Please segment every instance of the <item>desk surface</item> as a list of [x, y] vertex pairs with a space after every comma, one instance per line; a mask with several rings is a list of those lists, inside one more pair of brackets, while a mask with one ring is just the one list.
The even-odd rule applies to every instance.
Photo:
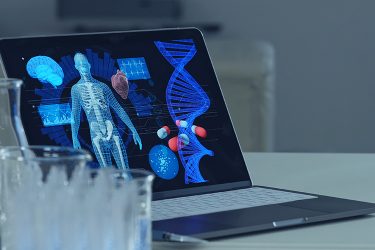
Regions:
[[[288, 189], [371, 202], [375, 202], [375, 154], [331, 154], [309, 153], [244, 153], [245, 160], [254, 184]], [[329, 250], [344, 249], [348, 250], [375, 249], [375, 215], [357, 219], [353, 219], [289, 229], [253, 234], [212, 241], [208, 243], [197, 246], [172, 243], [153, 243], [154, 249], [190, 249], [259, 249], [263, 250], [292, 249], [325, 249]]]

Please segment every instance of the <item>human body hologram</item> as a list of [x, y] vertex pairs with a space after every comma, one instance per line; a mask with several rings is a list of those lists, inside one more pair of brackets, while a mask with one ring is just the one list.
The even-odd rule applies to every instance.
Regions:
[[90, 129], [90, 134], [93, 148], [97, 159], [101, 167], [112, 166], [112, 155], [116, 162], [117, 167], [121, 169], [129, 168], [128, 160], [125, 146], [113, 121], [110, 109], [111, 108], [129, 128], [132, 133], [135, 144], [142, 150], [142, 142], [133, 124], [125, 111], [118, 102], [109, 87], [105, 84], [93, 78], [90, 71], [91, 66], [84, 54], [76, 53], [74, 57], [75, 68], [79, 71], [81, 78], [71, 89], [72, 107], [72, 132], [73, 148], [81, 148], [78, 138], [78, 131], [80, 126], [81, 110], [83, 109], [87, 117]]

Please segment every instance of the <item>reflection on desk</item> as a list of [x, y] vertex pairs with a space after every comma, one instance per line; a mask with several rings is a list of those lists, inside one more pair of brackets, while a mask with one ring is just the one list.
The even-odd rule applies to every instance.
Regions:
[[[375, 154], [328, 154], [306, 153], [244, 153], [246, 163], [254, 184], [327, 195], [375, 203], [375, 179]], [[349, 250], [375, 249], [375, 216], [371, 215], [364, 217], [314, 225], [246, 235], [211, 241], [206, 244], [185, 244], [157, 242], [153, 243], [153, 249], [157, 250], [162, 249], [196, 249], [209, 250], [213, 249], [224, 250], [238, 249], [283, 250], [289, 249], [330, 250], [342, 249]]]

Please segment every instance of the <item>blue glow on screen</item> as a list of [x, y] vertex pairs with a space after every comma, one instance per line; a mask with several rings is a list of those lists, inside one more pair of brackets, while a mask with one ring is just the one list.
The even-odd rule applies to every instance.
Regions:
[[176, 177], [178, 173], [179, 169], [179, 166], [177, 158], [173, 152], [167, 147], [163, 145], [156, 145], [150, 150], [149, 155], [149, 162], [151, 167], [157, 176], [158, 176], [163, 179], [170, 180]]
[[63, 83], [64, 74], [62, 69], [58, 63], [51, 58], [47, 56], [35, 56], [30, 59], [27, 64], [26, 68], [29, 75], [33, 78], [37, 78], [41, 83], [46, 84], [51, 84], [55, 89]]
[[118, 64], [120, 68], [125, 74], [128, 79], [128, 80], [132, 80], [149, 79], [151, 78], [149, 73], [145, 59], [146, 58], [140, 57], [136, 58], [129, 58], [117, 59]]
[[189, 63], [196, 54], [197, 50], [193, 40], [188, 39], [166, 42], [156, 41], [155, 44], [159, 51], [168, 62], [174, 67], [174, 71], [171, 76], [167, 86], [166, 95], [166, 101], [171, 118], [175, 121], [180, 120], [186, 121], [187, 125], [179, 127], [179, 135], [184, 134], [189, 140], [189, 144], [183, 147], [178, 147], [178, 153], [183, 166], [185, 169], [185, 184], [207, 182], [200, 172], [199, 165], [201, 158], [206, 155], [213, 156], [213, 151], [206, 148], [201, 144], [196, 136], [191, 129], [195, 119], [205, 113], [210, 106], [210, 101], [207, 95], [200, 85], [185, 68], [185, 65]]
[[72, 120], [71, 117], [71, 109], [69, 103], [64, 103], [66, 104], [58, 104], [42, 105], [38, 106], [38, 111], [41, 118], [44, 126], [56, 126], [60, 125], [71, 124]]

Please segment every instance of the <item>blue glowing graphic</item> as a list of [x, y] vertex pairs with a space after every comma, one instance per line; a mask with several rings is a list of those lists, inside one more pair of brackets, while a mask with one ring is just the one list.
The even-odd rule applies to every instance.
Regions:
[[[47, 105], [56, 104], [56, 100], [63, 100], [69, 102], [71, 98], [63, 98], [64, 89], [70, 88], [71, 84], [75, 83], [80, 76], [79, 72], [76, 70], [73, 55], [63, 55], [58, 63], [64, 72], [64, 76], [62, 85], [52, 91], [49, 84], [43, 84], [41, 88], [36, 88], [34, 91], [36, 96], [40, 96], [40, 105]], [[112, 59], [109, 53], [105, 52], [103, 53], [103, 57], [101, 57], [90, 49], [86, 49], [85, 54], [91, 66], [91, 72], [92, 76], [102, 79], [107, 82], [111, 82], [111, 77], [115, 75], [118, 69], [115, 65], [116, 61]], [[65, 146], [72, 146], [71, 133], [66, 133], [66, 124], [63, 125], [49, 126], [41, 128], [41, 133], [47, 136], [58, 145]], [[137, 86], [133, 86], [132, 99], [130, 101], [136, 110], [138, 114], [142, 116], [151, 115], [152, 110], [151, 99], [148, 97], [149, 93], [139, 94], [136, 92]], [[114, 119], [121, 138], [125, 138], [123, 142], [126, 148], [133, 142], [133, 135], [127, 126], [116, 113], [112, 113]], [[78, 139], [82, 146], [94, 153], [94, 148], [91, 144], [91, 141], [87, 141], [84, 137], [78, 135]], [[90, 166], [100, 167], [98, 163], [94, 163]], [[82, 116], [82, 123], [87, 116]]]
[[[103, 59], [99, 57], [99, 55], [90, 49], [86, 49], [86, 56], [91, 66], [90, 72], [93, 76], [102, 78], [106, 80], [110, 81], [112, 76], [116, 74], [117, 69], [115, 66], [115, 60], [110, 57], [110, 54], [105, 52]], [[65, 74], [64, 83], [69, 83], [76, 79], [80, 77], [79, 72], [75, 69], [73, 56], [69, 55], [62, 57], [60, 63], [59, 63], [63, 70]]]
[[45, 105], [41, 105], [38, 107], [38, 111], [41, 118], [44, 126], [48, 127], [49, 126], [53, 126], [71, 124], [72, 121], [71, 116], [71, 109], [69, 103], [64, 103], [66, 104], [57, 104]]
[[152, 115], [153, 106], [152, 105], [152, 100], [149, 96], [145, 96], [141, 93], [137, 93], [136, 90], [138, 86], [136, 83], [129, 83], [129, 89], [128, 98], [135, 108], [136, 109], [136, 113], [138, 117], [144, 117]]
[[149, 155], [149, 162], [151, 167], [157, 176], [158, 176], [163, 179], [170, 180], [176, 177], [178, 173], [179, 167], [177, 158], [173, 152], [167, 147], [163, 145], [156, 145], [150, 150]]
[[63, 83], [64, 74], [62, 69], [58, 63], [56, 62], [51, 58], [47, 56], [35, 56], [30, 59], [27, 64], [26, 68], [29, 75], [33, 78], [34, 78], [38, 79], [41, 83], [46, 84], [51, 84], [55, 89]]
[[179, 135], [184, 134], [189, 138], [189, 145], [178, 145], [178, 151], [180, 159], [185, 169], [185, 184], [206, 182], [199, 169], [199, 163], [201, 158], [206, 155], [212, 156], [213, 152], [205, 148], [198, 140], [196, 136], [191, 129], [195, 119], [207, 111], [210, 105], [210, 101], [207, 95], [193, 77], [185, 70], [185, 66], [195, 55], [197, 51], [193, 40], [189, 39], [183, 40], [176, 40], [168, 42], [155, 41], [155, 45], [164, 57], [174, 68], [173, 72], [167, 86], [166, 97], [169, 113], [174, 121], [180, 120], [184, 120], [188, 123], [186, 127], [179, 127]]
[[[34, 93], [42, 99], [40, 105], [44, 105], [55, 104], [56, 100], [61, 100], [64, 88], [69, 87], [72, 81], [73, 81], [80, 77], [79, 72], [75, 69], [73, 56], [67, 55], [61, 58], [59, 65], [62, 69], [64, 73], [64, 76], [62, 85], [52, 91], [51, 90], [48, 84], [43, 84], [42, 89], [35, 89]], [[98, 54], [93, 52], [91, 49], [86, 49], [86, 55], [91, 65], [92, 65], [91, 72], [93, 76], [102, 78], [110, 81], [112, 75], [116, 73], [117, 69], [115, 66], [115, 60], [110, 57], [109, 53], [104, 52], [104, 59], [99, 58]], [[72, 146], [72, 141], [68, 136], [63, 125], [59, 126], [41, 127], [41, 132], [59, 145], [64, 146]], [[125, 125], [119, 118], [117, 121], [118, 127], [121, 137], [124, 133], [125, 129]], [[92, 152], [94, 152], [91, 146], [83, 140], [80, 139], [83, 145]], [[129, 132], [127, 141], [125, 143], [125, 147], [132, 139], [132, 134]], [[118, 118], [116, 113], [116, 118]]]
[[105, 84], [92, 77], [91, 70], [91, 65], [85, 55], [77, 52], [74, 57], [75, 67], [78, 71], [81, 77], [79, 81], [71, 87], [72, 109], [72, 139], [74, 148], [81, 148], [78, 136], [78, 132], [81, 120], [81, 109], [85, 112], [90, 128], [90, 133], [93, 149], [97, 159], [101, 167], [112, 166], [112, 161], [111, 157], [113, 156], [116, 162], [117, 167], [121, 169], [129, 168], [128, 160], [125, 146], [112, 117], [110, 107], [114, 111], [132, 132], [134, 143], [139, 146], [140, 150], [142, 149], [142, 142], [133, 124], [125, 111], [120, 105], [109, 87]]
[[147, 66], [145, 59], [142, 57], [138, 57], [140, 58], [129, 58], [117, 59], [117, 62], [120, 68], [125, 74], [128, 79], [129, 80], [131, 80], [150, 79], [150, 75]]

